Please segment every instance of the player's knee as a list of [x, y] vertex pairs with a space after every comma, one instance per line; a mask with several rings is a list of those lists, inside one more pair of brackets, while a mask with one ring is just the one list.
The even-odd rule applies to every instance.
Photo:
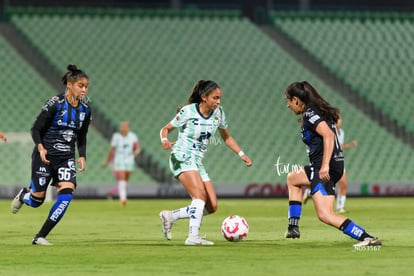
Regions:
[[29, 199], [26, 201], [25, 201], [27, 205], [32, 206], [30, 207], [36, 208], [42, 205], [45, 199], [43, 198], [45, 197], [38, 197], [31, 194], [30, 193]]
[[327, 224], [331, 225], [332, 223], [332, 217], [330, 213], [325, 211], [319, 211], [317, 214], [319, 220], [324, 223]]
[[212, 214], [216, 212], [218, 208], [217, 203], [215, 204], [211, 204], [207, 206], [207, 204], [205, 208], [208, 214]]
[[68, 201], [70, 202], [72, 200], [73, 196], [73, 189], [69, 188], [65, 188], [59, 191], [57, 196], [62, 200]]
[[287, 185], [292, 187], [293, 186], [297, 186], [298, 184], [302, 184], [304, 183], [299, 183], [298, 178], [298, 174], [296, 172], [292, 171], [293, 172], [288, 173], [287, 178]]

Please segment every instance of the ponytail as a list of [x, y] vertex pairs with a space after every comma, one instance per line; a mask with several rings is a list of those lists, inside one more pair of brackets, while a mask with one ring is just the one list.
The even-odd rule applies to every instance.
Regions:
[[305, 109], [310, 107], [317, 110], [320, 114], [322, 116], [326, 119], [331, 120], [335, 123], [339, 120], [339, 109], [330, 105], [316, 90], [311, 84], [306, 81], [301, 82], [295, 82], [289, 85], [285, 92], [285, 96], [289, 99], [296, 97], [300, 99], [305, 105]]
[[[211, 80], [199, 80], [194, 86], [186, 104], [199, 103], [202, 101], [202, 95], [208, 96], [211, 92], [212, 91], [220, 87], [217, 83]], [[177, 111], [179, 111], [182, 107], [182, 105], [178, 107]]]

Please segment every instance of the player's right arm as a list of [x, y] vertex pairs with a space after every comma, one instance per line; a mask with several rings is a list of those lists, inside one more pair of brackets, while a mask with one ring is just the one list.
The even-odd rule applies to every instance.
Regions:
[[171, 131], [175, 129], [175, 127], [170, 123], [169, 123], [163, 127], [160, 131], [160, 136], [162, 147], [163, 149], [167, 150], [171, 150], [173, 145], [176, 143], [168, 140], [168, 135]]
[[173, 145], [177, 142], [170, 142], [168, 139], [168, 134], [176, 128], [177, 128], [185, 124], [187, 120], [188, 114], [188, 110], [189, 106], [185, 106], [181, 108], [180, 109], [174, 118], [160, 130], [160, 138], [161, 140], [162, 148], [166, 150], [171, 150]]
[[43, 137], [51, 123], [53, 119], [53, 115], [55, 114], [58, 100], [57, 95], [47, 101], [42, 108], [33, 125], [31, 129], [31, 135], [34, 142], [40, 154], [41, 159], [45, 164], [49, 164], [51, 162], [46, 159], [47, 151], [43, 144]]

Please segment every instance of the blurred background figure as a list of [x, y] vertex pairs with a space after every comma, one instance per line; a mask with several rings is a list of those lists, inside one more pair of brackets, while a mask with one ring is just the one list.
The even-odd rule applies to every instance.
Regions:
[[[347, 191], [347, 174], [345, 169], [344, 168], [344, 172], [341, 178], [338, 182], [337, 198], [336, 211], [338, 213], [348, 213], [348, 212], [345, 208], [346, 197]], [[341, 128], [342, 124], [342, 117], [340, 116], [337, 122], [336, 126], [337, 130], [337, 134], [339, 142], [343, 151], [357, 146], [357, 141], [353, 140], [349, 143], [344, 143], [345, 139], [345, 133], [343, 129]]]
[[111, 162], [112, 164], [113, 173], [117, 184], [108, 192], [108, 197], [112, 197], [118, 195], [121, 206], [126, 206], [127, 202], [127, 186], [129, 179], [134, 167], [134, 158], [140, 153], [141, 149], [137, 135], [129, 130], [129, 121], [121, 121], [119, 127], [119, 132], [114, 133], [112, 136], [110, 146], [105, 160], [103, 166], [105, 169]]
[[0, 139], [4, 141], [5, 142], [7, 142], [7, 137], [4, 133], [0, 131]]

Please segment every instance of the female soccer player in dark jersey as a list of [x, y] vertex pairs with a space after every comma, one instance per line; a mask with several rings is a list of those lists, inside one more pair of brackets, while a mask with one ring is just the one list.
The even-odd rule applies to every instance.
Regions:
[[[63, 94], [50, 98], [43, 106], [31, 129], [31, 134], [35, 145], [32, 155], [32, 173], [29, 188], [22, 188], [11, 203], [11, 213], [17, 213], [23, 204], [36, 208], [40, 206], [44, 201], [46, 191], [49, 184], [56, 186], [57, 194], [56, 202], [52, 207], [48, 216], [42, 227], [32, 240], [33, 245], [52, 245], [45, 238], [61, 219], [64, 215], [72, 199], [72, 194], [76, 187], [76, 163], [81, 164], [77, 171], [82, 172], [86, 167], [86, 145], [88, 128], [91, 118], [91, 108], [86, 104], [89, 80], [88, 75], [74, 65], [67, 65], [68, 71], [62, 76], [62, 83], [66, 86], [66, 90]], [[75, 149], [77, 145], [79, 156], [75, 162]]]
[[285, 91], [285, 97], [287, 102], [287, 106], [297, 115], [301, 115], [300, 122], [302, 130], [302, 140], [306, 145], [310, 163], [301, 170], [294, 171], [288, 174], [287, 179], [287, 184], [289, 192], [289, 206], [288, 213], [289, 223], [288, 228], [285, 234], [286, 238], [300, 238], [299, 225], [299, 220], [301, 216], [302, 208], [302, 186], [310, 187], [314, 204], [318, 218], [323, 222], [337, 228], [347, 235], [359, 241], [354, 247], [369, 246], [377, 246], [381, 245], [381, 241], [367, 233], [364, 229], [349, 219], [341, 215], [337, 214], [333, 211], [335, 196], [335, 184], [340, 179], [343, 174], [344, 165], [343, 154], [336, 133], [336, 123], [339, 118], [339, 110], [333, 107], [325, 100], [320, 95], [307, 81], [291, 83]]

